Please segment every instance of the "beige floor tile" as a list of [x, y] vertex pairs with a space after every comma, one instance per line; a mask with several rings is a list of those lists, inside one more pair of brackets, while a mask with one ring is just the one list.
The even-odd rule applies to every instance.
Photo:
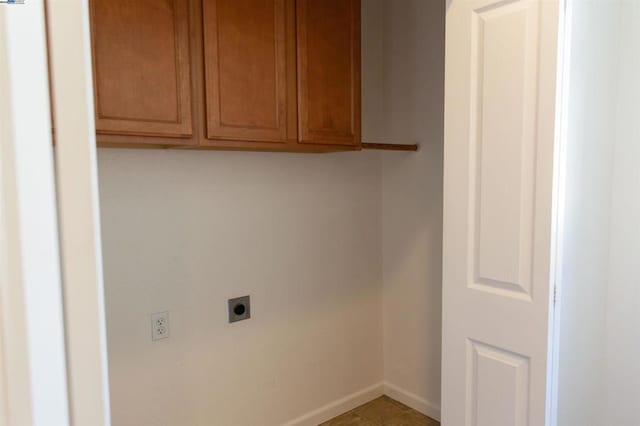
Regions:
[[385, 426], [439, 426], [440, 423], [414, 410], [409, 410], [409, 411], [382, 424]]
[[409, 411], [409, 408], [386, 396], [383, 396], [353, 410], [356, 413], [360, 416], [373, 422], [381, 425]]
[[321, 426], [440, 426], [440, 423], [386, 396], [382, 396], [353, 410], [322, 424]]
[[320, 426], [379, 426], [374, 423], [366, 419], [361, 417], [357, 414], [351, 411], [326, 422], [321, 424]]

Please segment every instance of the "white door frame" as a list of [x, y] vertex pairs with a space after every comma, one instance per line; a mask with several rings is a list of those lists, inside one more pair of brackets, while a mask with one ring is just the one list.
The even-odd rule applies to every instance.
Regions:
[[[89, 22], [87, 0], [48, 0], [47, 6], [53, 99], [57, 145], [56, 153], [57, 203], [55, 194], [48, 83], [43, 0], [32, 0], [23, 5], [0, 5], [0, 166], [0, 424], [110, 425], [106, 342], [97, 184]], [[550, 397], [553, 411], [555, 404], [554, 391]], [[558, 371], [552, 370], [552, 383]], [[553, 321], [555, 333], [558, 321]]]
[[553, 299], [550, 311], [550, 343], [547, 400], [547, 407], [548, 411], [547, 420], [549, 426], [556, 426], [558, 421], [558, 399], [560, 334], [561, 302], [561, 294], [563, 270], [564, 239], [563, 233], [565, 214], [565, 200], [567, 157], [567, 141], [569, 102], [570, 75], [573, 9], [573, 0], [562, 0], [560, 14], [558, 57], [558, 65], [556, 111], [556, 149], [555, 156], [553, 222], [552, 232], [553, 236], [552, 250], [553, 270]]
[[47, 14], [51, 78], [56, 146], [56, 170], [58, 203], [66, 327], [70, 409], [72, 424], [79, 425], [106, 426], [110, 424], [108, 373], [100, 224], [98, 194], [93, 86], [88, 0], [47, 0]]
[[[81, 425], [106, 426], [110, 425], [107, 361], [98, 201], [88, 0], [47, 0], [45, 25], [45, 0], [27, 0], [24, 4], [0, 5], [0, 425]], [[51, 126], [51, 103], [54, 107], [56, 143], [54, 167]], [[50, 103], [49, 72], [53, 99]]]
[[57, 221], [46, 46], [44, 6], [42, 2], [33, 1], [20, 5], [0, 5], [0, 347], [0, 425], [68, 425], [67, 383]]

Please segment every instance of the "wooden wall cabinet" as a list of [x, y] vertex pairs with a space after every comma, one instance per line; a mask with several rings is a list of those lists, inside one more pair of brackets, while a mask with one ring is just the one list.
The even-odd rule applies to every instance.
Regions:
[[91, 2], [92, 39], [96, 125], [97, 131], [102, 134], [183, 137], [192, 135], [191, 80], [191, 67], [189, 43], [189, 17], [187, 3], [183, 0], [158, 1], [154, 0], [97, 0]]
[[360, 8], [360, 0], [297, 0], [298, 101], [299, 141], [303, 143], [324, 143], [356, 146], [360, 144]]
[[97, 141], [104, 146], [146, 146], [315, 152], [360, 149], [360, 0], [131, 0], [91, 0]]
[[204, 65], [205, 71], [207, 139], [229, 139], [253, 141], [287, 142], [287, 111], [296, 105], [290, 105], [287, 99], [287, 86], [291, 81], [287, 74], [287, 27], [295, 22], [288, 22], [285, 0], [203, 0]]

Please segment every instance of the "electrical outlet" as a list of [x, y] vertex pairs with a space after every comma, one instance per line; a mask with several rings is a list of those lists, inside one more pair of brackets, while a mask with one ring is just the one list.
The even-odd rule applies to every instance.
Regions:
[[163, 339], [169, 337], [169, 312], [163, 312], [159, 313], [155, 313], [151, 315], [152, 339], [153, 341]]
[[250, 303], [250, 296], [244, 296], [239, 298], [229, 299], [228, 301], [228, 305], [229, 323], [232, 323], [245, 320], [251, 318]]

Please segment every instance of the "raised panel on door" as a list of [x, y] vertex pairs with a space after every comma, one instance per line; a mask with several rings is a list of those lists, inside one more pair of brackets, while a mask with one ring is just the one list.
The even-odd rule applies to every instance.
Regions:
[[467, 373], [469, 377], [466, 392], [468, 396], [467, 407], [469, 424], [476, 426], [521, 425], [528, 424], [529, 391], [530, 371], [529, 358], [509, 351], [469, 339], [467, 343]]
[[445, 135], [443, 283], [443, 363], [442, 418], [444, 424], [476, 426], [517, 426], [545, 424], [547, 412], [550, 294], [553, 265], [553, 217], [556, 90], [559, 2], [554, 0], [452, 0], [447, 15]]
[[287, 85], [295, 83], [295, 77], [287, 74], [287, 25], [293, 25], [294, 17], [287, 14], [287, 4], [285, 0], [203, 0], [204, 53], [207, 119], [207, 137], [211, 139], [225, 139], [249, 141], [286, 142], [288, 136], [287, 117], [288, 109], [296, 106], [288, 104]]
[[192, 135], [191, 87], [190, 72], [188, 0], [91, 0], [91, 13], [95, 98], [96, 128], [98, 133], [108, 134], [177, 137]]
[[297, 5], [299, 138], [302, 143], [353, 145], [361, 144], [360, 113], [360, 0], [297, 0]]

